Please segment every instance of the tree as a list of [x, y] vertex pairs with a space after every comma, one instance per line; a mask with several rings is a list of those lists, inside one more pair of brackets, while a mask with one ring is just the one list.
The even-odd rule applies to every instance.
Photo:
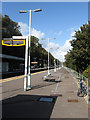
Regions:
[[[39, 43], [39, 39], [33, 36], [31, 36], [31, 61], [35, 61], [34, 60], [35, 57], [37, 62], [38, 60], [38, 65], [39, 67], [40, 63], [42, 68], [44, 64], [47, 64], [48, 54], [48, 53], [43, 47], [42, 49], [42, 45]], [[54, 59], [54, 58], [50, 52], [50, 55], [51, 65], [55, 64], [53, 63]]]
[[[39, 43], [39, 39], [34, 36], [31, 36], [31, 45], [30, 52], [31, 58], [31, 62], [35, 60], [33, 59], [36, 58], [37, 63], [38, 61], [38, 67], [40, 63], [41, 65], [42, 63], [42, 68], [45, 62], [45, 64], [47, 64], [48, 54], [48, 53], [43, 47], [42, 49], [42, 45]], [[22, 35], [20, 31], [19, 32], [20, 28], [20, 27], [17, 22], [12, 21], [9, 17], [10, 16], [4, 15], [6, 16], [2, 17], [2, 38], [12, 38], [12, 36], [20, 36]], [[2, 46], [2, 53], [5, 54], [19, 57], [23, 57], [24, 59], [25, 55], [25, 46], [21, 46], [17, 47], [12, 46], [8, 47], [10, 46], [6, 47], [8, 46]], [[50, 54], [51, 64], [53, 64], [54, 58], [52, 55], [53, 54]]]
[[20, 27], [17, 22], [12, 21], [9, 17], [8, 15], [4, 15], [4, 17], [2, 17], [2, 38], [11, 38], [13, 36], [21, 36], [22, 35], [19, 29], [20, 29]]
[[90, 25], [88, 24], [86, 24], [82, 26], [81, 25], [80, 30], [76, 31], [75, 32], [74, 38], [76, 38], [71, 41], [71, 46], [73, 47], [71, 51], [67, 54], [65, 60], [66, 58], [65, 64], [69, 67], [74, 69], [77, 70], [77, 71], [82, 73], [89, 65], [90, 55], [90, 51], [89, 53], [90, 49], [89, 50], [90, 46], [90, 43], [89, 45], [90, 37]]

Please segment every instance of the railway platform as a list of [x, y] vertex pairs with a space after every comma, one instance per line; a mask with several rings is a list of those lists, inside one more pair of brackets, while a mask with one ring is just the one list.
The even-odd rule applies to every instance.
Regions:
[[82, 119], [87, 120], [88, 118], [88, 105], [84, 98], [82, 97], [78, 97], [77, 94], [78, 87], [76, 82], [74, 78], [72, 76], [65, 68], [60, 68], [62, 69], [58, 69], [56, 73], [54, 73], [54, 70], [50, 70], [51, 76], [49, 76], [45, 79], [42, 79], [42, 77], [47, 75], [47, 71], [46, 71], [35, 73], [34, 72], [31, 76], [31, 90], [27, 91], [23, 91], [23, 77], [3, 82], [2, 85], [2, 100], [3, 98], [2, 105], [2, 118], [24, 118], [45, 118], [49, 119], [54, 118], [54, 119], [58, 118], [61, 120], [63, 119], [61, 118], [66, 118], [64, 119], [70, 118], [78, 120], [84, 118]]

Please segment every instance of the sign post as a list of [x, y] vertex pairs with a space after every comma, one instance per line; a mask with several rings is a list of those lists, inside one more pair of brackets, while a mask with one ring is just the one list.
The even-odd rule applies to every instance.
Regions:
[[28, 36], [14, 36], [11, 38], [6, 38], [3, 40], [2, 41], [2, 45], [9, 46], [24, 46], [25, 45], [25, 41], [26, 41], [25, 54], [25, 69], [24, 82], [24, 91], [28, 90], [27, 89], [27, 85], [26, 87], [27, 83], [27, 75], [28, 61]]
[[27, 66], [28, 58], [28, 37], [26, 37], [26, 43], [25, 56], [25, 70], [24, 83], [24, 91], [28, 90], [27, 89], [26, 87], [27, 77], [27, 70], [28, 64]]
[[21, 39], [19, 38], [23, 39], [21, 38], [26, 39], [26, 43], [25, 52], [25, 68], [24, 81], [24, 91], [28, 90], [27, 89], [26, 82], [27, 84], [27, 75], [28, 63], [28, 36], [24, 37], [25, 36], [13, 36], [13, 39]]

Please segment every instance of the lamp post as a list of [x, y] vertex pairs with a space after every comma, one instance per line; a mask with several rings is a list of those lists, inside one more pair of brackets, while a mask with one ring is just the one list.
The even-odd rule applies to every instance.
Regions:
[[32, 11], [35, 12], [43, 11], [40, 9], [36, 9], [34, 10], [22, 10], [18, 11], [21, 13], [25, 13], [29, 12], [29, 42], [28, 40], [29, 46], [28, 48], [29, 52], [29, 56], [28, 60], [29, 58], [28, 63], [28, 89], [31, 89], [31, 81], [30, 68], [30, 45], [31, 41], [30, 43], [31, 39], [31, 13]]
[[[55, 57], [54, 60], [54, 72], [56, 72], [56, 66]], [[52, 49], [54, 48], [50, 48], [48, 49]], [[49, 61], [49, 63], [50, 63], [50, 62]]]
[[62, 58], [62, 68], [63, 66], [63, 56], [61, 54]]
[[61, 67], [63, 67], [63, 54], [62, 56], [61, 52], [59, 52], [61, 55]]
[[48, 38], [48, 77], [50, 75], [49, 64], [49, 40], [52, 39], [57, 39], [55, 38]]
[[57, 71], [58, 69], [58, 58], [57, 60]]
[[[55, 38], [47, 38], [48, 40], [48, 77], [50, 75], [49, 66], [49, 40], [52, 39], [57, 39]], [[44, 38], [42, 38], [42, 40], [47, 40]]]
[[56, 72], [56, 66], [55, 57], [54, 60], [54, 72]]
[[[56, 63], [57, 69], [58, 71], [58, 58], [57, 60], [57, 65]], [[57, 50], [61, 48], [57, 47], [56, 50], [57, 48]]]
[[62, 67], [64, 67], [63, 63], [64, 59], [64, 56], [62, 54]]

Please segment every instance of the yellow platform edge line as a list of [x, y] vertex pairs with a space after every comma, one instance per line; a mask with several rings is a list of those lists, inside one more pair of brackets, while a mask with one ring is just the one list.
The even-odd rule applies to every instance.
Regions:
[[[0, 79], [0, 83], [2, 83], [12, 81], [17, 79], [24, 78], [24, 75], [20, 76], [18, 76], [14, 77], [1, 80]], [[43, 71], [30, 74], [32, 75], [39, 74], [41, 73], [49, 71], [47, 70]], [[52, 68], [51, 72], [53, 70]]]

